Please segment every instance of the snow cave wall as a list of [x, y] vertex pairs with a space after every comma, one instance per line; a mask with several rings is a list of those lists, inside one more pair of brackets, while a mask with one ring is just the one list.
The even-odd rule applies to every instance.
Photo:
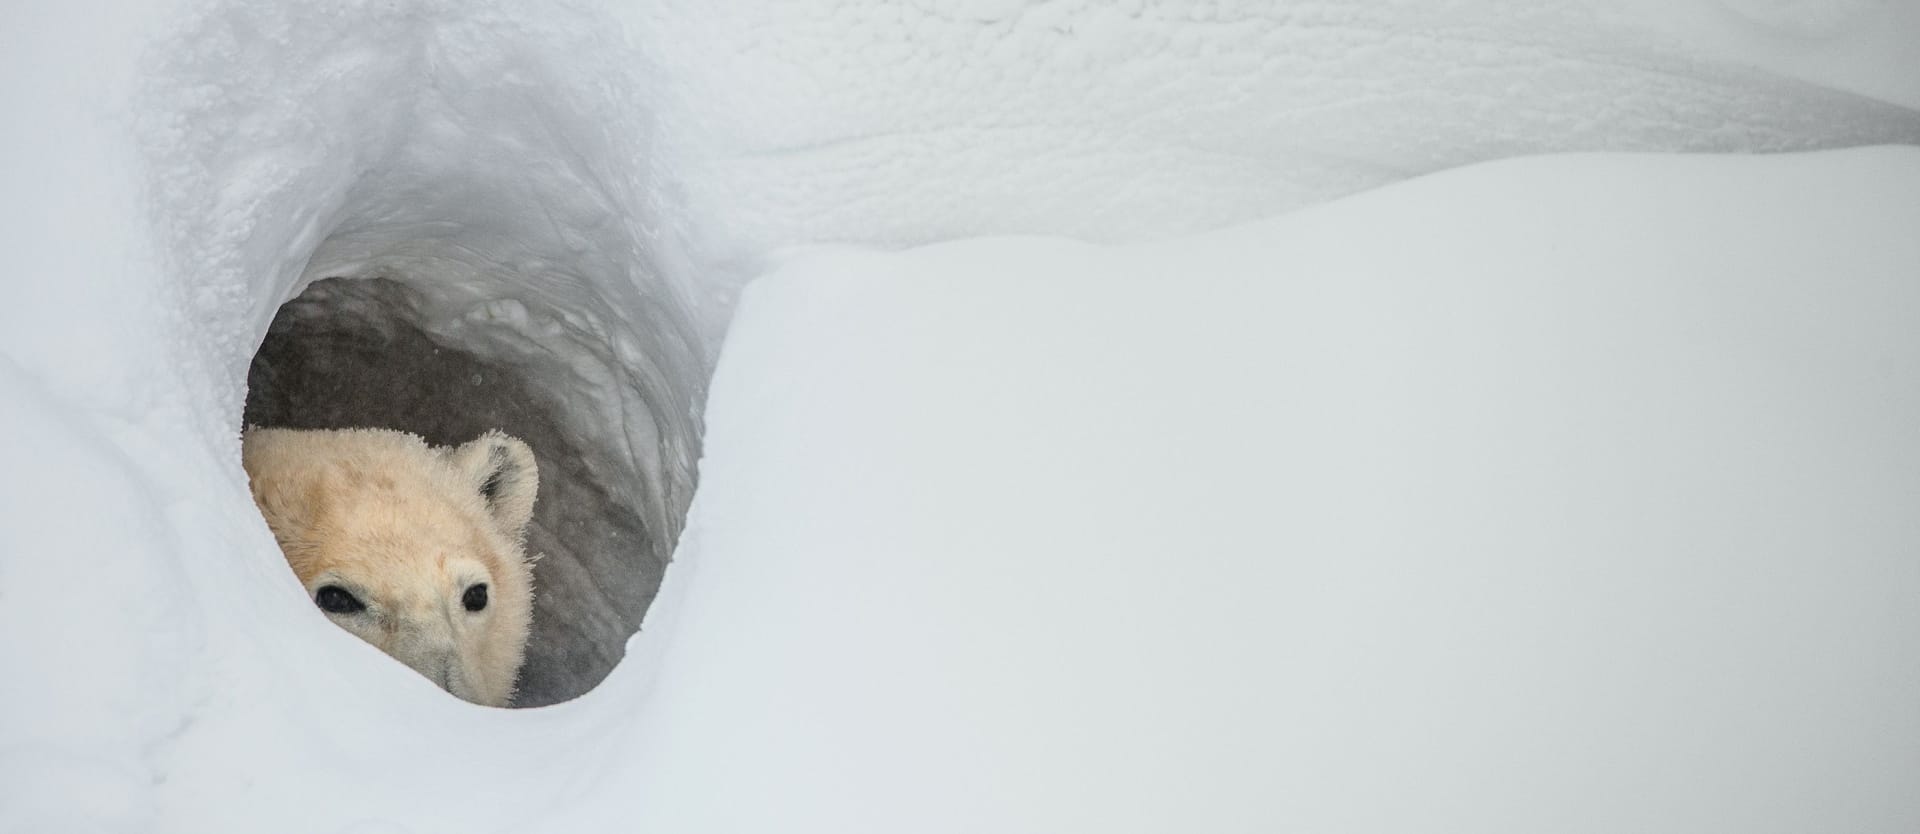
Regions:
[[[644, 110], [625, 100], [632, 83], [579, 88], [567, 73], [584, 72], [594, 46], [523, 42], [509, 23], [479, 11], [421, 21], [409, 13], [375, 16], [336, 33], [348, 42], [299, 43], [334, 15], [256, 9], [210, 16], [184, 39], [195, 44], [243, 44], [281, 31], [298, 54], [241, 82], [219, 77], [224, 94], [179, 104], [177, 147], [220, 147], [270, 121], [241, 102], [288, 110], [242, 159], [203, 157], [204, 175], [227, 198], [254, 190], [237, 208], [217, 213], [224, 228], [195, 227], [194, 236], [245, 232], [247, 247], [288, 247], [271, 272], [250, 272], [253, 355], [243, 424], [305, 428], [373, 426], [411, 431], [438, 445], [458, 444], [496, 427], [529, 441], [542, 467], [541, 492], [528, 540], [538, 588], [534, 630], [516, 704], [535, 707], [579, 696], [615, 666], [658, 587], [692, 491], [700, 402], [710, 360], [681, 287], [669, 284], [643, 214]], [[220, 75], [225, 65], [201, 50], [156, 76], [156, 84], [205, 91], [181, 77]], [[342, 78], [379, 85], [381, 109], [364, 110], [352, 92], [332, 113], [310, 109], [351, 88]], [[555, 28], [565, 38], [594, 37], [604, 24]], [[351, 161], [316, 195], [307, 179]], [[315, 134], [316, 121], [339, 117], [338, 135]], [[579, 64], [560, 68], [541, 55], [570, 54]], [[305, 84], [311, 97], [275, 95]], [[471, 45], [495, 42], [511, 46], [481, 53]]]

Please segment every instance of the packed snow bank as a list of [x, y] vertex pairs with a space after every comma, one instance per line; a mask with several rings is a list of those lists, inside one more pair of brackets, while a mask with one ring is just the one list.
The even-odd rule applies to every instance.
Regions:
[[[152, 442], [154, 429], [93, 417], [8, 369], [7, 427], [40, 440], [19, 465], [45, 479], [8, 479], [8, 554], [29, 543], [60, 558], [4, 560], [3, 591], [4, 635], [63, 630], [57, 644], [3, 641], [8, 676], [5, 823], [29, 831], [86, 820], [105, 830], [706, 831], [1462, 829], [1911, 830], [1920, 683], [1912, 497], [1920, 487], [1915, 208], [1920, 150], [1881, 150], [1760, 158], [1567, 157], [1469, 168], [1251, 226], [1160, 244], [1110, 248], [1036, 238], [961, 242], [894, 255], [823, 251], [795, 261], [748, 297], [715, 381], [701, 494], [662, 599], [632, 657], [587, 697], [549, 709], [500, 713], [460, 704], [314, 617], [270, 558], [230, 565], [180, 553], [272, 553], [263, 529], [244, 525], [238, 473]], [[221, 499], [156, 492], [155, 464]], [[68, 587], [127, 602], [74, 618]]]
[[[634, 831], [1910, 831], [1920, 824], [1920, 607], [1920, 443], [1920, 236], [1920, 150], [1886, 149], [1767, 159], [1555, 157], [1463, 169], [1278, 220], [1162, 244], [1104, 249], [1040, 238], [964, 241], [891, 256], [831, 252], [799, 258], [748, 290], [713, 384], [702, 486], [669, 584], [674, 613], [654, 692], [608, 798]], [[610, 817], [600, 807], [554, 824], [563, 831]]]
[[1920, 13], [1912, 4], [1866, 0], [1356, 0], [1232, 3], [1156, 0], [1086, 3], [991, 0], [930, 4], [869, 0], [812, 0], [719, 6], [695, 0], [629, 6], [642, 52], [672, 80], [651, 97], [665, 130], [657, 146], [697, 259], [725, 267], [726, 283], [751, 275], [760, 255], [780, 245], [807, 242], [913, 244], [986, 234], [1059, 234], [1092, 241], [1119, 242], [1220, 228], [1454, 166], [1519, 155], [1575, 151], [1780, 151], [1920, 140]]

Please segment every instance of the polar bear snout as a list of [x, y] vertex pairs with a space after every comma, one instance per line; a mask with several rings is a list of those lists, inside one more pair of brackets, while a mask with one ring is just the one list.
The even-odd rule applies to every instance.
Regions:
[[441, 639], [437, 634], [434, 639], [408, 641], [388, 653], [447, 691], [468, 700], [475, 700], [475, 693], [468, 691], [456, 691], [452, 684], [459, 661], [457, 650], [451, 639]]
[[330, 573], [322, 577], [313, 595], [316, 606], [338, 626], [355, 634], [453, 694], [467, 700], [485, 703], [484, 682], [462, 673], [464, 667], [486, 663], [484, 657], [469, 657], [462, 653], [462, 643], [475, 643], [474, 634], [484, 634], [485, 590], [487, 582], [446, 582], [447, 592], [429, 597], [403, 595], [366, 587], [366, 583], [351, 582]]

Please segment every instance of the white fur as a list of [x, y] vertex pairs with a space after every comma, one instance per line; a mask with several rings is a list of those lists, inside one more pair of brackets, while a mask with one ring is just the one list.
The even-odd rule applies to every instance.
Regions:
[[[413, 434], [377, 429], [316, 430], [252, 429], [243, 438], [243, 464], [250, 477], [253, 497], [310, 599], [332, 585], [352, 595], [366, 610], [326, 614], [330, 619], [467, 701], [501, 707], [511, 701], [531, 622], [532, 572], [522, 547], [537, 488], [537, 468], [530, 449], [520, 441], [495, 431], [455, 448], [434, 448]], [[487, 604], [476, 612], [462, 604], [473, 585], [486, 583]]]

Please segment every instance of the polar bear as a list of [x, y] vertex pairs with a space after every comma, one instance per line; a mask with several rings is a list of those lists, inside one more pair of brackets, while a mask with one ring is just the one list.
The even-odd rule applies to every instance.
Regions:
[[531, 624], [532, 562], [523, 555], [524, 533], [533, 509], [538, 480], [535, 460], [527, 444], [494, 430], [459, 447], [431, 447], [417, 435], [382, 429], [306, 430], [252, 428], [243, 437], [243, 463], [255, 502], [308, 596], [336, 624], [386, 652], [460, 698], [483, 705], [506, 706], [512, 698]]

